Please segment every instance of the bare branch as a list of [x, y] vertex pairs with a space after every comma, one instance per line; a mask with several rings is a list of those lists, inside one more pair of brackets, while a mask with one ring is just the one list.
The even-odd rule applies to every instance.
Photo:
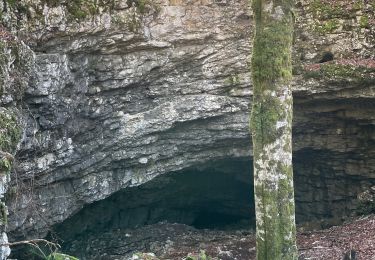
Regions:
[[38, 243], [46, 243], [44, 244], [52, 246], [56, 248], [60, 248], [60, 245], [56, 243], [54, 243], [44, 239], [31, 239], [33, 240], [28, 240], [18, 241], [10, 243], [6, 243], [0, 244], [0, 246], [14, 246], [26, 244], [30, 245], [37, 246]]

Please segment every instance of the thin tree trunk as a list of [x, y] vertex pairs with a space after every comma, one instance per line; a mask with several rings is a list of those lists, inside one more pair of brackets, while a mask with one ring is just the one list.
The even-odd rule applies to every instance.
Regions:
[[293, 102], [290, 82], [292, 78], [291, 52], [293, 36], [293, 25], [294, 19], [292, 9], [294, 5], [294, 0], [252, 0], [252, 6], [255, 17], [255, 35], [252, 54], [253, 104], [250, 122], [253, 142], [254, 168], [254, 180], [256, 219], [257, 260], [295, 260], [298, 256], [296, 242], [295, 211], [292, 160], [292, 118]]

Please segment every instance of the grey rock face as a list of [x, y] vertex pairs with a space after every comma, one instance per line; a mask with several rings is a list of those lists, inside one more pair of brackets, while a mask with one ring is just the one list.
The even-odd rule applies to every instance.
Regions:
[[22, 118], [20, 115], [20, 101], [23, 95], [23, 92], [27, 85], [29, 73], [32, 67], [33, 61], [33, 53], [25, 44], [12, 35], [2, 27], [0, 27], [0, 118], [0, 246], [0, 259], [6, 259], [10, 254], [10, 249], [8, 243], [7, 229], [8, 219], [8, 211], [6, 203], [6, 194], [9, 190], [11, 176], [11, 170], [14, 163], [14, 155], [21, 137], [22, 129]]
[[[160, 1], [146, 13], [142, 13], [136, 8], [123, 7], [79, 22], [69, 21], [63, 7], [46, 8], [44, 29], [33, 33], [36, 68], [23, 100], [25, 122], [24, 137], [17, 156], [19, 162], [13, 184], [18, 189], [9, 195], [10, 211], [9, 229], [13, 238], [45, 236], [52, 225], [62, 222], [80, 210], [83, 206], [105, 198], [122, 189], [143, 184], [157, 176], [215, 160], [252, 156], [248, 124], [252, 90], [247, 62], [251, 53], [250, 40], [252, 36], [251, 17], [247, 10], [247, 1]], [[303, 61], [297, 62], [294, 88], [295, 102], [294, 149], [296, 153], [296, 186], [301, 192], [297, 194], [297, 209], [304, 218], [333, 216], [347, 214], [353, 209], [357, 194], [375, 183], [374, 73], [367, 70], [357, 77], [345, 73], [329, 74], [314, 68], [307, 78], [306, 67], [318, 62], [327, 45], [340, 59], [352, 59], [354, 55], [362, 60], [374, 59], [373, 29], [363, 28], [355, 32], [341, 28], [323, 35], [309, 29], [316, 19], [307, 1], [301, 1], [296, 44], [296, 61], [303, 56]]]

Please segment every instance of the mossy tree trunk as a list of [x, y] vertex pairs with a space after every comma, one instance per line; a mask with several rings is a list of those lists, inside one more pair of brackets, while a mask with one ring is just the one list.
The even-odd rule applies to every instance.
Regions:
[[252, 57], [253, 97], [253, 104], [250, 124], [253, 142], [256, 224], [257, 260], [284, 260], [297, 259], [294, 195], [292, 161], [292, 115], [293, 105], [291, 87], [292, 71], [291, 52], [293, 36], [293, 25], [294, 19], [292, 9], [294, 5], [294, 0], [252, 0], [252, 6], [255, 17], [255, 34]]

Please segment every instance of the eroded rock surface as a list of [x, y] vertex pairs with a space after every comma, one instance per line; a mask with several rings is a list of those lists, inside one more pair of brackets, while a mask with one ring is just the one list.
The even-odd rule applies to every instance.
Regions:
[[[245, 0], [237, 1], [173, 1], [161, 0], [146, 4], [146, 9], [136, 4], [120, 6], [116, 5], [111, 9], [99, 8], [96, 14], [80, 15], [64, 5], [42, 7], [43, 20], [37, 17], [41, 5], [30, 5], [32, 23], [21, 20], [35, 54], [36, 68], [23, 100], [24, 134], [17, 156], [18, 164], [13, 182], [15, 189], [9, 192], [10, 214], [9, 229], [14, 240], [23, 237], [44, 237], [53, 224], [62, 222], [78, 212], [85, 205], [101, 200], [122, 189], [143, 184], [160, 175], [217, 160], [252, 156], [248, 124], [251, 95], [250, 73], [247, 64], [251, 53], [252, 19]], [[374, 23], [374, 1], [358, 1], [362, 4], [357, 6], [348, 1], [338, 1], [326, 8], [324, 1], [299, 1], [297, 15], [294, 97], [295, 108], [294, 141], [297, 196], [297, 213], [303, 221], [319, 218], [345, 216], [354, 210], [357, 195], [375, 184], [375, 142]], [[333, 53], [333, 61], [319, 64], [326, 51]], [[87, 11], [84, 5], [80, 10]]]

